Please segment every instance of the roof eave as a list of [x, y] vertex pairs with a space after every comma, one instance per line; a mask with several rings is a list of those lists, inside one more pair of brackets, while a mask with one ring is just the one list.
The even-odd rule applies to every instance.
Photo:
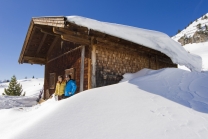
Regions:
[[26, 47], [28, 43], [30, 35], [32, 31], [34, 24], [33, 20], [31, 20], [27, 33], [23, 46], [22, 50], [21, 51], [18, 62], [21, 64], [23, 63], [22, 59], [23, 61], [23, 56], [25, 52]]
[[19, 58], [18, 62], [21, 64], [24, 63], [23, 60], [23, 59], [25, 52], [27, 46], [30, 38], [31, 36], [32, 30], [33, 32], [34, 25], [45, 25], [50, 26], [61, 27], [65, 27], [66, 17], [62, 16], [49, 16], [47, 17], [34, 17], [31, 19], [29, 27], [25, 38], [24, 42]]

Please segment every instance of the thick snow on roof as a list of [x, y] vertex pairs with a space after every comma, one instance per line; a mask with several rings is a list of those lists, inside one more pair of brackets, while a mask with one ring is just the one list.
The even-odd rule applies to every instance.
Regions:
[[171, 58], [172, 62], [180, 65], [184, 65], [193, 71], [201, 71], [202, 64], [200, 56], [190, 54], [178, 43], [173, 40], [167, 35], [161, 32], [144, 29], [129, 26], [112, 23], [103, 22], [92, 19], [87, 18], [78, 16], [68, 16], [66, 17], [69, 23], [70, 22], [71, 22], [81, 26], [87, 27], [88, 29], [92, 29], [98, 31], [117, 37], [142, 45], [161, 52], [165, 54]]

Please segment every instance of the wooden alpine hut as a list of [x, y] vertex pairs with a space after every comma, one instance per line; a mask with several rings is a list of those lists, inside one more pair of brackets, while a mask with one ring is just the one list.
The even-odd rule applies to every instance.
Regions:
[[[152, 36], [163, 35], [163, 33], [152, 31], [121, 25], [102, 22], [78, 16], [71, 16], [67, 17], [61, 16], [56, 17], [42, 17], [32, 18], [29, 27], [19, 59], [19, 63], [39, 64], [45, 66], [44, 89], [44, 96], [46, 100], [49, 95], [53, 94], [58, 75], [70, 74], [76, 81], [78, 88], [76, 93], [89, 89], [118, 83], [122, 79], [122, 75], [126, 73], [134, 73], [144, 68], [157, 69], [169, 67], [177, 67], [166, 54], [159, 51], [151, 47], [151, 43], [149, 43], [148, 37], [152, 38]], [[167, 35], [166, 39], [170, 39]]]

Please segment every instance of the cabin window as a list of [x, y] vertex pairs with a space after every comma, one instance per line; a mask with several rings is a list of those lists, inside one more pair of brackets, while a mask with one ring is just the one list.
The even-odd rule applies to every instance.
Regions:
[[49, 88], [51, 89], [55, 89], [55, 80], [56, 74], [54, 73], [50, 73], [49, 78]]
[[66, 69], [65, 71], [65, 75], [71, 75], [71, 78], [74, 79], [75, 79], [75, 69], [73, 68], [69, 68], [71, 69]]

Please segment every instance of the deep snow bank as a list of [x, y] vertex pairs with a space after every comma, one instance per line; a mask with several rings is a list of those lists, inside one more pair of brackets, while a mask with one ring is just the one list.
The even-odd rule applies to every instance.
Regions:
[[4, 95], [0, 96], [0, 109], [5, 109], [17, 107], [29, 107], [33, 106], [37, 104], [37, 101], [39, 97], [38, 95], [26, 96], [2, 96]]
[[180, 104], [196, 110], [202, 112], [208, 113], [208, 84], [207, 86], [208, 80], [208, 76], [206, 73], [192, 72], [176, 69], [170, 69], [166, 68], [168, 69], [154, 70], [156, 71], [150, 70], [148, 71], [145, 69], [141, 70], [141, 73], [143, 70], [146, 71], [146, 75], [138, 78], [133, 78], [128, 82], [135, 85], [136, 85], [141, 89], [151, 93], [159, 95], [176, 102]]
[[127, 40], [150, 48], [161, 52], [165, 54], [171, 58], [173, 62], [180, 65], [184, 65], [190, 69], [194, 71], [201, 71], [201, 57], [187, 53], [181, 45], [173, 40], [167, 35], [161, 32], [144, 29], [129, 26], [112, 23], [103, 22], [83, 17], [77, 16], [67, 16], [67, 20], [78, 25], [82, 26], [98, 31]]
[[[172, 68], [154, 71], [145, 69], [135, 75], [137, 76], [128, 76], [128, 81], [113, 85], [85, 91], [65, 100], [57, 102], [52, 102], [52, 100], [44, 103], [37, 109], [27, 112], [12, 110], [3, 110], [3, 115], [0, 115], [0, 125], [6, 125], [8, 129], [0, 127], [0, 136], [4, 138], [12, 138], [17, 139], [28, 138], [32, 139], [65, 138], [87, 138], [91, 139], [104, 138], [132, 138], [165, 139], [187, 138], [190, 139], [203, 138], [208, 138], [208, 103], [207, 90], [208, 74], [192, 72]], [[10, 114], [9, 118], [13, 118], [11, 113], [15, 113], [19, 117], [23, 117], [27, 122], [21, 125], [13, 124], [16, 128], [11, 131], [11, 127], [8, 125], [9, 119], [6, 124], [4, 119]]]

